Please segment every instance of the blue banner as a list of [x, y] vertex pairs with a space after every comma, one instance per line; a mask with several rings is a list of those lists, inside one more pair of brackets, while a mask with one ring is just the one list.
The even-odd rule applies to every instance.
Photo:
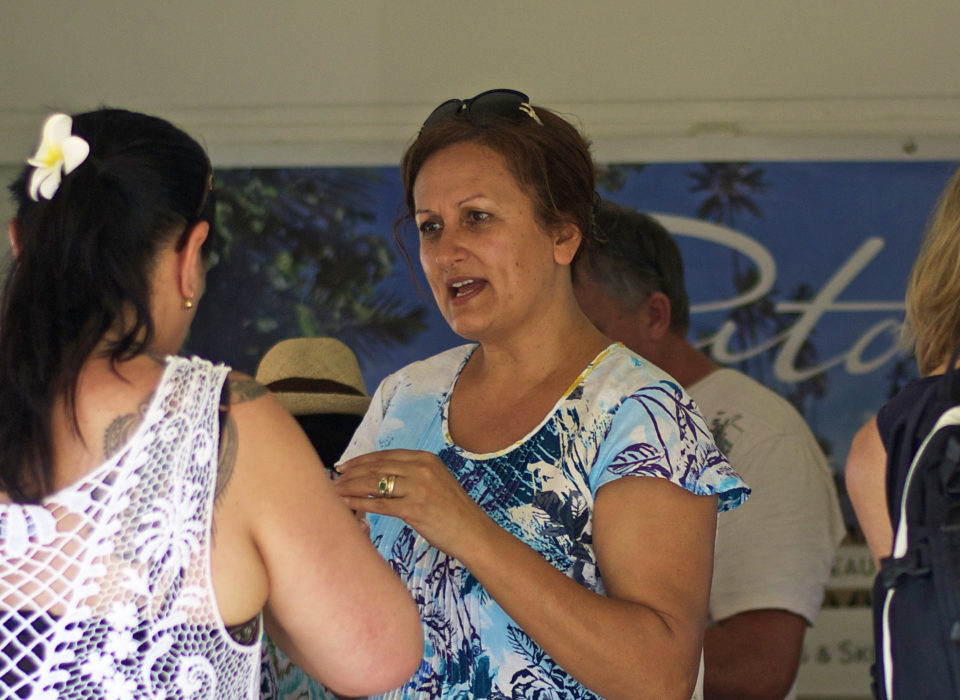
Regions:
[[[837, 470], [841, 471], [853, 432], [894, 392], [917, 373], [915, 365], [899, 344], [906, 276], [921, 244], [927, 218], [955, 166], [955, 162], [794, 162], [615, 164], [600, 168], [600, 195], [655, 215], [676, 237], [683, 253], [691, 304], [691, 338], [721, 363], [737, 367], [788, 398], [803, 413]], [[403, 365], [464, 341], [449, 331], [422, 282], [420, 290], [390, 238], [402, 199], [397, 168], [230, 169], [218, 173], [216, 252], [200, 314], [187, 349], [252, 373], [260, 356], [278, 339], [299, 335], [330, 335], [341, 338], [358, 353], [370, 394], [385, 375]], [[416, 235], [411, 227], [403, 235], [418, 275]]]

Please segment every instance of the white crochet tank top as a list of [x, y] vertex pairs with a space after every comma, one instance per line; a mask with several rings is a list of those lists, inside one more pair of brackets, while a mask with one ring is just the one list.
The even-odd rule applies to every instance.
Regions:
[[219, 396], [229, 369], [203, 360], [171, 357], [139, 427], [127, 445], [80, 481], [53, 494], [38, 505], [0, 505], [0, 697], [37, 699], [258, 698], [260, 642], [247, 646], [236, 643], [227, 633], [217, 609], [211, 577], [210, 544], [217, 462]]

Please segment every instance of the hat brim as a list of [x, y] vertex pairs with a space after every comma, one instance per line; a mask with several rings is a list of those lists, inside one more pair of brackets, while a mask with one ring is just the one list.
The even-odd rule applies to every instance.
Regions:
[[273, 396], [277, 398], [285, 409], [293, 415], [330, 414], [346, 414], [364, 416], [370, 403], [370, 398], [365, 396], [338, 394], [326, 394], [291, 392], [272, 392]]

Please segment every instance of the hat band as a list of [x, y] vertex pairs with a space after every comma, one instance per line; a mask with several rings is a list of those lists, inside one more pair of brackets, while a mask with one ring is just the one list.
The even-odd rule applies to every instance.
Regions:
[[266, 385], [268, 389], [274, 392], [327, 394], [345, 394], [366, 397], [365, 393], [352, 386], [333, 380], [326, 379], [296, 378], [286, 378], [274, 381]]

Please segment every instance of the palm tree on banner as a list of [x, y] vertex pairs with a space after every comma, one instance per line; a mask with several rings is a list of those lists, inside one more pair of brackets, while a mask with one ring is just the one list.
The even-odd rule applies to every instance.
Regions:
[[[702, 163], [699, 170], [686, 173], [694, 182], [688, 191], [705, 193], [705, 197], [697, 211], [698, 218], [716, 222], [732, 229], [736, 229], [737, 217], [746, 213], [762, 219], [762, 212], [753, 199], [755, 195], [765, 192], [769, 185], [763, 178], [763, 170], [745, 162]], [[772, 292], [760, 298], [731, 310], [730, 317], [736, 325], [735, 339], [739, 349], [744, 350], [756, 343], [761, 334], [773, 332], [777, 326]], [[759, 281], [759, 272], [753, 264], [744, 261], [740, 253], [732, 249], [732, 271], [734, 288], [738, 295], [750, 290]], [[762, 360], [757, 357], [753, 364], [753, 370], [758, 380], [763, 382], [764, 372]], [[740, 364], [743, 371], [750, 371], [750, 362], [746, 359]]]
[[[702, 163], [699, 170], [686, 173], [694, 180], [690, 192], [703, 192], [707, 195], [697, 210], [697, 216], [735, 229], [738, 216], [746, 213], [762, 219], [762, 212], [752, 197], [766, 191], [770, 185], [764, 180], [764, 171], [746, 162]], [[788, 319], [776, 313], [775, 288], [760, 298], [731, 310], [729, 317], [736, 326], [735, 340], [741, 352], [756, 344], [762, 334], [767, 337], [785, 331], [790, 325]], [[786, 389], [783, 395], [807, 418], [812, 410], [812, 402], [825, 396], [827, 389], [826, 373], [821, 372]], [[759, 272], [753, 263], [745, 262], [737, 251], [731, 251], [733, 282], [737, 295], [742, 294], [753, 288], [759, 279]], [[800, 347], [796, 360], [798, 368], [813, 366], [819, 357], [816, 347], [808, 337]], [[752, 364], [746, 359], [741, 364], [741, 370], [752, 373], [759, 382], [765, 383], [764, 357], [756, 356]], [[793, 301], [809, 301], [813, 293], [809, 285], [802, 283], [790, 294]], [[775, 349], [771, 348], [765, 353], [767, 362], [772, 359]]]
[[644, 163], [606, 163], [597, 165], [596, 180], [596, 185], [599, 190], [603, 190], [607, 192], [616, 192], [622, 190], [631, 174], [642, 172], [646, 166]]
[[212, 259], [206, 294], [186, 346], [190, 351], [252, 373], [260, 357], [276, 342], [286, 337], [327, 335], [339, 338], [356, 351], [360, 361], [408, 341], [424, 329], [425, 308], [398, 299], [380, 289], [379, 283], [394, 274], [395, 258], [388, 235], [365, 233], [377, 219], [370, 207], [382, 178], [377, 170], [355, 168], [291, 169], [244, 169], [217, 171], [217, 212]]

